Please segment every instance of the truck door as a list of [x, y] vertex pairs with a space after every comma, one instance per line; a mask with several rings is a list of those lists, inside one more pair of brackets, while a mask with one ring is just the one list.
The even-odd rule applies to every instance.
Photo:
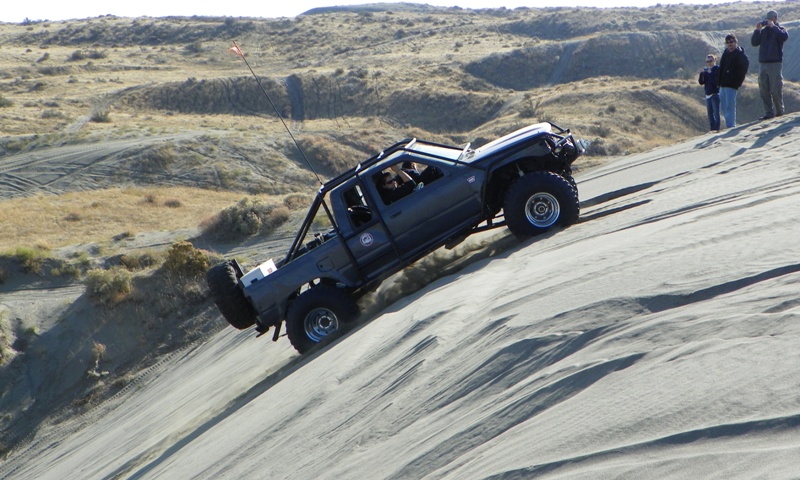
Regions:
[[439, 243], [468, 227], [475, 225], [480, 221], [482, 212], [480, 198], [480, 192], [485, 172], [465, 165], [433, 159], [414, 157], [414, 166], [423, 185], [404, 197], [390, 203], [381, 206], [387, 227], [401, 256], [411, 257], [435, 243]]
[[372, 279], [389, 269], [396, 268], [401, 259], [384, 226], [379, 220], [377, 206], [364, 194], [361, 185], [354, 179], [336, 190], [340, 193], [332, 195], [332, 201], [335, 212], [341, 212], [341, 215], [337, 214], [337, 220], [343, 239], [355, 258], [358, 267], [362, 274], [368, 278]]

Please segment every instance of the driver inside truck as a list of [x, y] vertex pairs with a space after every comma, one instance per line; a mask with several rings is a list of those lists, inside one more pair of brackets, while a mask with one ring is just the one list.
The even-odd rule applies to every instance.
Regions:
[[404, 171], [397, 165], [393, 165], [390, 171], [384, 171], [381, 175], [378, 182], [378, 189], [385, 204], [390, 204], [408, 195], [416, 189], [417, 184], [408, 173]]

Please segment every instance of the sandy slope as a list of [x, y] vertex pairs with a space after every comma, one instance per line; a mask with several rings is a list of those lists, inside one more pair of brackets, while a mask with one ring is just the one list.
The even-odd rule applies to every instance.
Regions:
[[584, 203], [581, 224], [525, 243], [435, 282], [387, 308], [377, 319], [309, 358], [296, 358], [285, 339], [275, 344], [229, 328], [195, 349], [172, 355], [106, 405], [75, 421], [47, 430], [0, 465], [0, 477], [24, 479], [149, 478], [286, 478], [298, 479], [431, 478], [797, 478], [800, 455], [800, 323], [800, 141], [800, 117], [792, 116], [768, 123], [751, 125], [620, 160], [577, 178]]

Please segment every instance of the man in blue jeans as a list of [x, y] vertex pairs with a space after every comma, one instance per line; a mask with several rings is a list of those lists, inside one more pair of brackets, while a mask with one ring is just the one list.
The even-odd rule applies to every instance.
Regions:
[[765, 20], [757, 23], [751, 39], [751, 45], [759, 47], [759, 91], [764, 106], [765, 114], [760, 121], [784, 114], [784, 105], [782, 97], [782, 71], [783, 45], [788, 39], [788, 33], [785, 28], [778, 24], [778, 15], [776, 11], [769, 11]]
[[738, 44], [738, 42], [734, 34], [730, 33], [725, 38], [726, 47], [720, 59], [719, 68], [720, 104], [722, 112], [727, 128], [732, 128], [736, 126], [736, 97], [738, 89], [743, 83], [749, 67], [749, 60], [744, 51]]

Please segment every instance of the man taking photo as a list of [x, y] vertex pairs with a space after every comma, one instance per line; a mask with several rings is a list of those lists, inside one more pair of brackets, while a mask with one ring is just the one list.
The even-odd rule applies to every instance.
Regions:
[[784, 114], [784, 105], [782, 97], [782, 87], [783, 83], [782, 72], [783, 45], [788, 39], [788, 34], [785, 28], [778, 24], [778, 15], [776, 11], [769, 11], [765, 20], [757, 23], [751, 41], [751, 45], [759, 47], [759, 61], [760, 65], [759, 76], [759, 90], [766, 114], [759, 120], [763, 120]]

